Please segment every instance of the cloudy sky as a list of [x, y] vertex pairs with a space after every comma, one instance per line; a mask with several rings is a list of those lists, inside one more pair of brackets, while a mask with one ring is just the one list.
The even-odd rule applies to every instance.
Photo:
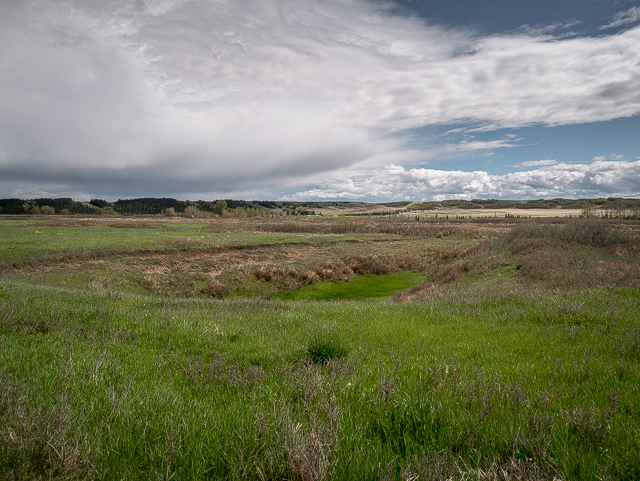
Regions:
[[225, 198], [313, 200], [437, 200], [447, 198], [514, 198], [640, 196], [640, 0], [395, 0], [1, 0], [0, 5], [0, 197], [127, 198], [153, 196], [195, 200]]

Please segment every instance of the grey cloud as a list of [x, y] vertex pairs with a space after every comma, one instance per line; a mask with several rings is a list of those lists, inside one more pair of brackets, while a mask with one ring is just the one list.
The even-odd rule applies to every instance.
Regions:
[[[419, 156], [391, 134], [409, 128], [443, 123], [472, 122], [486, 129], [541, 124], [551, 125], [605, 120], [640, 113], [640, 28], [597, 38], [562, 39], [534, 32], [479, 38], [468, 32], [448, 30], [419, 19], [392, 15], [386, 6], [361, 0], [225, 0], [87, 1], [8, 0], [0, 5], [0, 174], [3, 196], [34, 186], [52, 192], [94, 192], [98, 188], [127, 195], [176, 195], [187, 192], [220, 193], [272, 190], [350, 168], [400, 162]], [[513, 140], [442, 147], [453, 152], [516, 146]], [[445, 192], [457, 188], [443, 179], [420, 180], [425, 185], [441, 185]], [[467, 182], [481, 182], [473, 174]], [[379, 192], [394, 192], [380, 185]]]

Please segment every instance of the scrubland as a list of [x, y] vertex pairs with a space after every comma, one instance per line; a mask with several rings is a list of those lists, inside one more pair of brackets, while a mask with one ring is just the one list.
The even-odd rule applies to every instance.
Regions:
[[391, 480], [640, 479], [640, 226], [639, 222], [587, 219], [416, 221], [411, 219], [323, 218], [298, 219], [32, 218], [0, 219], [0, 479], [372, 479]]

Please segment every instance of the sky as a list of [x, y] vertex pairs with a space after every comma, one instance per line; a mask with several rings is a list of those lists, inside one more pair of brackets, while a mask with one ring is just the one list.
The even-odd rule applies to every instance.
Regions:
[[78, 200], [159, 197], [211, 200], [223, 198], [269, 200], [355, 200], [372, 202], [489, 198], [516, 199], [610, 197], [640, 197], [640, 0], [430, 0], [1, 0], [0, 5], [0, 198], [71, 197]]

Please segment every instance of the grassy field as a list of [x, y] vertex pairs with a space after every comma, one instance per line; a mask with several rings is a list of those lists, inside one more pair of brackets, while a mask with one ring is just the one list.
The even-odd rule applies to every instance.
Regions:
[[168, 220], [162, 218], [88, 219], [66, 218], [0, 220], [0, 479], [381, 479], [385, 480], [466, 479], [640, 479], [640, 223], [582, 220], [424, 222], [396, 219], [258, 219]]

